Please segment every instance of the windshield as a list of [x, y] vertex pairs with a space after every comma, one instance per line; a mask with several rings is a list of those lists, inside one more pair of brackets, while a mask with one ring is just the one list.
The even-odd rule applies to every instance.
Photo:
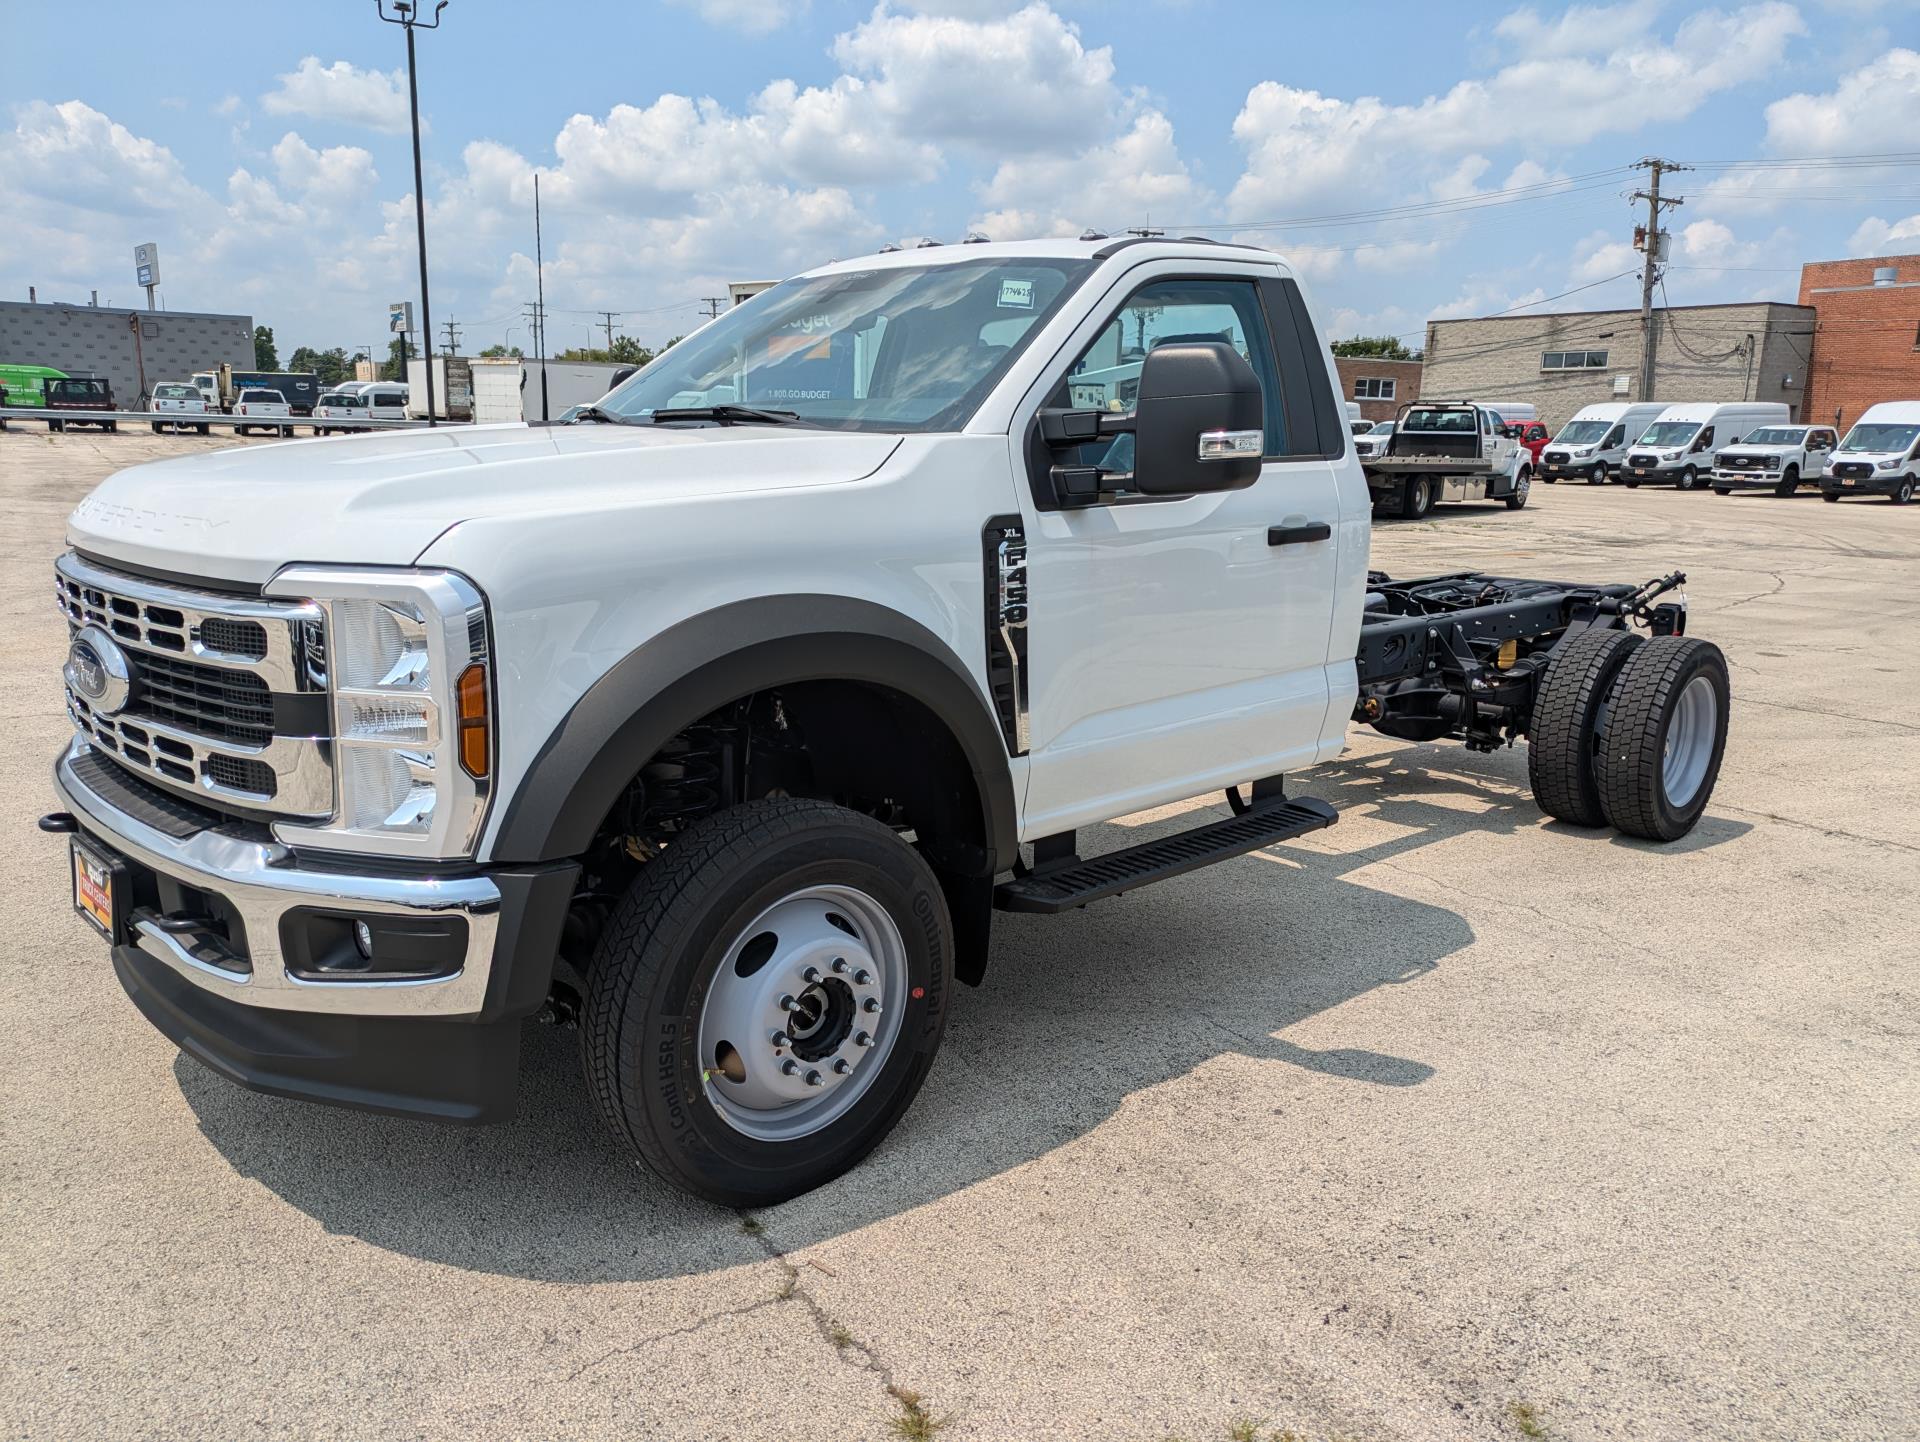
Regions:
[[154, 393], [157, 398], [168, 399], [199, 399], [199, 392], [194, 387], [182, 384], [162, 384], [156, 388]]
[[1701, 423], [1689, 421], [1661, 421], [1654, 424], [1641, 436], [1639, 444], [1663, 447], [1674, 447], [1684, 445], [1693, 439], [1700, 429]]
[[1905, 452], [1920, 436], [1920, 425], [1879, 423], [1875, 424], [1858, 424], [1848, 433], [1841, 450], [1867, 452]]
[[1587, 444], [1597, 442], [1605, 436], [1611, 424], [1608, 420], [1573, 420], [1554, 438], [1558, 443], [1571, 444]]
[[644, 419], [663, 409], [736, 405], [791, 411], [813, 426], [862, 431], [939, 431], [963, 426], [1030, 336], [1044, 323], [1067, 292], [1091, 269], [1091, 262], [1060, 259], [1014, 261], [1002, 259], [843, 273], [791, 280], [763, 293], [669, 349], [598, 403], [598, 409], [618, 417]]
[[368, 403], [363, 395], [347, 393], [330, 393], [321, 396], [318, 403], [333, 408], [364, 408]]
[[240, 397], [241, 401], [259, 404], [284, 403], [284, 397], [277, 391], [257, 390], [249, 390], [243, 392]]
[[1756, 446], [1797, 446], [1801, 441], [1805, 431], [1795, 428], [1763, 428], [1752, 433], [1745, 438], [1744, 444]]

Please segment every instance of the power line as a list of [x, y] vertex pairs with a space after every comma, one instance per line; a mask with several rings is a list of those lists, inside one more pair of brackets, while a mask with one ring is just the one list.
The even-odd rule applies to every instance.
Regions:
[[449, 357], [456, 355], [458, 350], [459, 328], [457, 322], [450, 318], [442, 325], [446, 335], [446, 353]]

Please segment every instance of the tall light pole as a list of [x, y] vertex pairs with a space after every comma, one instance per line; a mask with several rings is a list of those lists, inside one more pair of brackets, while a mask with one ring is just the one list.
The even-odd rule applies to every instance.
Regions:
[[377, 13], [383, 21], [400, 25], [405, 30], [410, 98], [422, 317], [422, 334], [428, 342], [423, 351], [429, 428], [436, 425], [434, 370], [431, 349], [432, 330], [429, 295], [423, 183], [414, 32], [416, 28], [437, 29], [448, 0], [438, 0], [431, 23], [422, 22], [417, 18], [421, 0], [376, 0]]

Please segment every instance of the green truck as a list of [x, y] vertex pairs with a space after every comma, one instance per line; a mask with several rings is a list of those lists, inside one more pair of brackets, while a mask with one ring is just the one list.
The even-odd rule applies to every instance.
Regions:
[[44, 381], [68, 378], [66, 372], [50, 367], [5, 363], [0, 363], [0, 406], [41, 408], [44, 404]]

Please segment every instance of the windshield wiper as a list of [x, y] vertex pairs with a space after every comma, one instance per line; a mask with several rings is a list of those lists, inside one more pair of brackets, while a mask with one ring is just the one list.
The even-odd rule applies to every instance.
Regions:
[[577, 423], [581, 421], [590, 421], [620, 424], [633, 424], [633, 418], [608, 411], [595, 405], [586, 405], [579, 409], [569, 423]]
[[777, 425], [793, 424], [802, 421], [798, 412], [773, 410], [731, 403], [713, 405], [656, 409], [652, 414], [654, 423], [694, 420], [706, 420], [721, 424], [753, 423]]

